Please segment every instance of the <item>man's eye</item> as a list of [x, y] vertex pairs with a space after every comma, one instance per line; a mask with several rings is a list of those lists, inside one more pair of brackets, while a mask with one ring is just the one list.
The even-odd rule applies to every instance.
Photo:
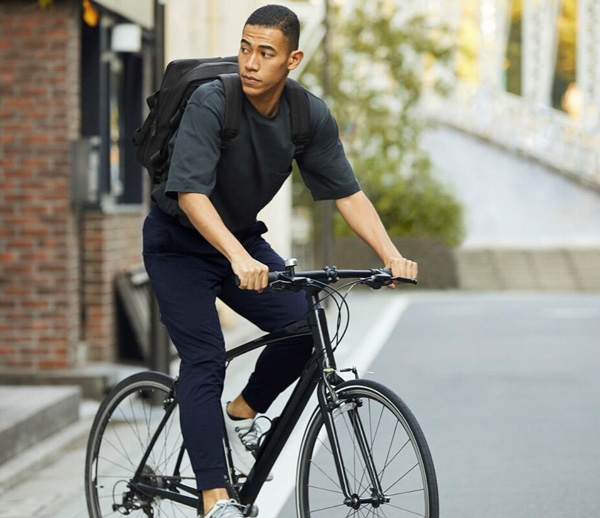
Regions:
[[262, 53], [263, 57], [268, 58], [272, 57], [272, 54], [267, 52], [264, 52]]

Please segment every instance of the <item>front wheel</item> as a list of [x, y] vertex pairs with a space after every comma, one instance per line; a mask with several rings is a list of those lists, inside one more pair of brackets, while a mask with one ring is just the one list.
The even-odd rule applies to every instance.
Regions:
[[[420, 427], [413, 414], [399, 397], [386, 387], [368, 380], [351, 380], [336, 387], [336, 391], [343, 404], [333, 412], [334, 423], [348, 486], [348, 495], [344, 494], [323, 417], [318, 407], [312, 415], [301, 446], [297, 473], [296, 496], [298, 518], [318, 517], [337, 518], [357, 516], [391, 517], [418, 516], [428, 518], [439, 518], [439, 509], [436, 476], [430, 452]], [[361, 428], [366, 448], [361, 448], [357, 428]], [[364, 458], [370, 455], [376, 476], [369, 475], [369, 459]]]

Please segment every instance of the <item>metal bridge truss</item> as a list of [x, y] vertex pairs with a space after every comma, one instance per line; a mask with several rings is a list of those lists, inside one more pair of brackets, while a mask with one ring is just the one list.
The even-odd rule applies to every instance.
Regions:
[[[426, 116], [432, 120], [448, 124], [530, 157], [595, 189], [600, 190], [600, 65], [600, 0], [577, 0], [577, 102], [580, 107], [578, 119], [551, 107], [551, 91], [557, 51], [557, 22], [561, 7], [561, 0], [523, 0], [522, 41], [522, 97], [511, 94], [505, 90], [505, 61], [513, 0], [388, 0], [396, 3], [405, 17], [418, 12], [427, 14], [434, 24], [438, 22], [446, 25], [458, 35], [462, 16], [475, 10], [479, 44], [477, 60], [479, 82], [467, 82], [450, 77], [455, 86], [451, 95], [443, 98], [431, 93], [426, 94], [423, 105]], [[303, 40], [311, 56], [321, 43], [325, 34], [323, 22], [325, 0], [293, 3], [304, 23]], [[345, 0], [349, 4], [358, 0]], [[448, 69], [444, 73], [448, 80]]]
[[[446, 11], [460, 11], [468, 1], [478, 9], [479, 51], [478, 61], [480, 82], [469, 83], [456, 80], [452, 95], [444, 99], [429, 93], [423, 108], [430, 119], [448, 124], [530, 157], [595, 189], [600, 189], [600, 65], [600, 2], [596, 0], [577, 0], [577, 46], [576, 93], [580, 116], [572, 117], [551, 107], [551, 91], [557, 51], [557, 22], [562, 0], [523, 0], [522, 41], [522, 97], [504, 91], [504, 69], [512, 0], [445, 0]], [[440, 21], [457, 20], [456, 16], [448, 18], [447, 14]], [[453, 29], [458, 33], [457, 24]]]

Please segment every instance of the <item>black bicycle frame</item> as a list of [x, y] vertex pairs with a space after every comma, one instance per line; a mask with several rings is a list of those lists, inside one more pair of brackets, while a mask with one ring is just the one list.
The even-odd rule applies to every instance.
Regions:
[[[319, 385], [318, 397], [321, 410], [330, 440], [338, 474], [348, 506], [352, 497], [349, 492], [347, 478], [331, 413], [341, 404], [333, 387], [343, 381], [336, 373], [336, 366], [324, 309], [319, 300], [320, 287], [306, 287], [306, 295], [310, 310], [306, 320], [288, 326], [227, 351], [225, 360], [229, 362], [239, 356], [271, 343], [302, 336], [312, 335], [314, 351], [280, 416], [273, 420], [271, 428], [259, 449], [256, 462], [239, 493], [240, 502], [246, 506], [254, 503], [268, 475], [292, 433], [315, 389]], [[169, 409], [158, 427], [146, 453], [141, 462], [131, 483], [132, 487], [140, 490], [147, 496], [172, 500], [192, 507], [197, 504], [199, 498], [187, 496], [166, 488], [160, 488], [140, 482], [144, 465], [172, 410]], [[357, 434], [368, 472], [375, 490], [381, 499], [382, 493], [377, 474], [373, 465], [364, 431], [356, 415], [351, 420]], [[177, 488], [197, 496], [197, 490], [177, 483]]]
[[307, 332], [301, 334], [312, 334], [314, 352], [283, 410], [278, 419], [274, 420], [271, 428], [257, 455], [257, 459], [255, 464], [240, 492], [240, 502], [245, 505], [254, 503], [270, 471], [293, 431], [313, 393], [322, 378], [322, 372], [326, 369], [335, 369], [335, 363], [327, 326], [325, 311], [320, 302], [318, 296], [321, 290], [317, 288], [309, 288], [305, 291], [310, 310], [307, 316], [306, 327], [302, 326]]

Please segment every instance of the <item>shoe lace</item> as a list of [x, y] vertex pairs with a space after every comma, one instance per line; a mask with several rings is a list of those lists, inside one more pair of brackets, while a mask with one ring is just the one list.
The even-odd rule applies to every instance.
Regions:
[[260, 416], [254, 420], [250, 426], [240, 426], [235, 428], [242, 443], [248, 451], [254, 451], [259, 448], [261, 440], [266, 434], [258, 424], [259, 419], [266, 419], [271, 425], [271, 419], [265, 416]]
[[219, 514], [214, 516], [220, 516], [222, 511], [224, 511], [228, 508], [234, 508], [238, 510], [243, 514], [245, 507], [238, 502], [234, 499], [230, 499], [229, 501], [219, 504], [217, 504], [219, 507]]

